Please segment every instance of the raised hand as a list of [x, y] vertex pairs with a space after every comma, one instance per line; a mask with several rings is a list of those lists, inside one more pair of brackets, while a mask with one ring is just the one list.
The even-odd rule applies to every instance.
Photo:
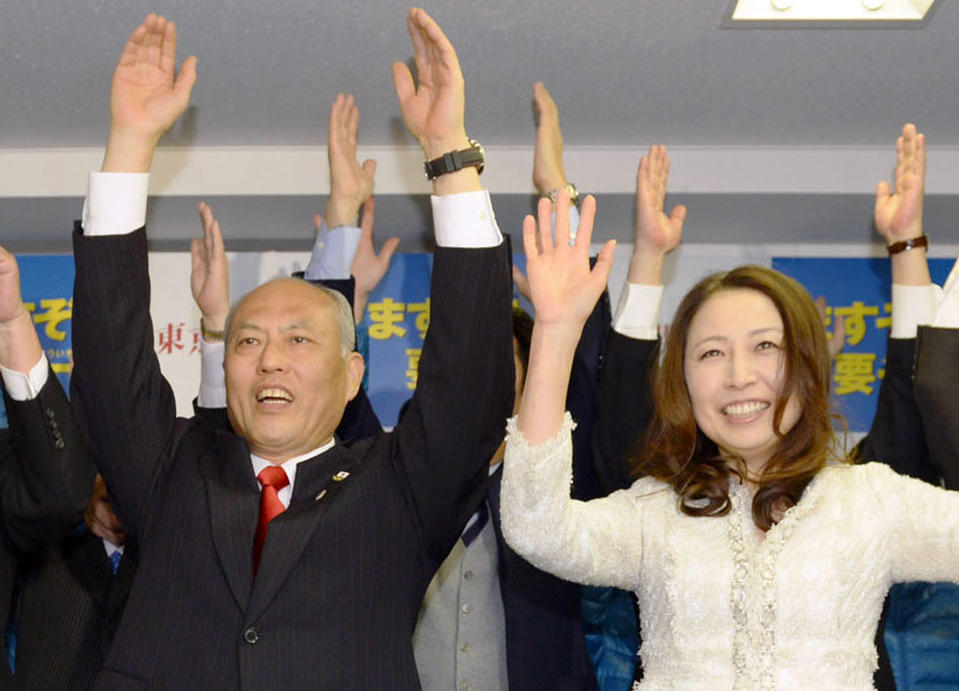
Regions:
[[194, 299], [202, 314], [204, 326], [209, 330], [220, 331], [224, 329], [230, 307], [229, 298], [229, 264], [226, 257], [224, 244], [219, 224], [208, 205], [201, 202], [198, 207], [203, 233], [203, 237], [193, 239], [191, 243], [191, 288]]
[[19, 269], [14, 255], [4, 248], [0, 246], [0, 364], [18, 372], [26, 373], [41, 359], [42, 351], [31, 317], [21, 298]]
[[917, 237], [923, 234], [923, 225], [922, 220], [926, 155], [925, 136], [917, 132], [915, 125], [907, 123], [897, 141], [897, 165], [893, 190], [885, 180], [877, 183], [874, 218], [876, 229], [888, 244]]
[[527, 214], [523, 226], [523, 237], [530, 294], [535, 311], [536, 325], [542, 329], [561, 329], [573, 338], [573, 344], [578, 341], [582, 327], [605, 288], [612, 262], [615, 241], [611, 240], [604, 245], [593, 268], [589, 264], [589, 250], [595, 212], [595, 199], [588, 195], [582, 203], [581, 217], [574, 244], [570, 245], [570, 232], [568, 218], [569, 197], [563, 190], [558, 197], [556, 208], [555, 241], [551, 232], [552, 220], [552, 205], [548, 199], [541, 199], [538, 206], [538, 220]]
[[176, 71], [176, 54], [177, 32], [175, 24], [158, 15], [150, 14], [133, 32], [125, 45], [113, 77], [111, 96], [111, 131], [103, 167], [104, 171], [127, 172], [148, 172], [156, 144], [187, 107], [191, 91], [196, 79], [196, 58], [191, 56], [183, 64], [178, 75]]
[[[833, 330], [831, 334], [827, 332], [827, 345], [830, 358], [834, 358], [844, 349], [846, 333], [845, 326], [845, 318], [841, 315], [834, 315], [832, 321]], [[816, 298], [815, 303], [816, 308], [825, 327], [827, 316], [827, 305], [826, 298], [821, 295]]]
[[666, 255], [677, 247], [681, 238], [683, 225], [686, 215], [686, 206], [676, 205], [668, 216], [665, 212], [665, 201], [670, 164], [666, 146], [651, 146], [647, 155], [642, 157], [637, 173], [636, 188], [636, 221], [634, 251], [632, 256], [627, 280], [631, 283], [657, 284], [661, 282], [662, 265]]
[[330, 174], [330, 193], [324, 213], [329, 229], [344, 225], [353, 225], [361, 207], [373, 194], [376, 165], [375, 160], [367, 159], [361, 165], [357, 160], [359, 112], [352, 94], [347, 95], [339, 93], [332, 105], [329, 118], [328, 141], [328, 150]]
[[537, 132], [534, 157], [533, 180], [539, 194], [545, 195], [552, 191], [563, 188], [566, 184], [567, 180], [563, 164], [563, 139], [560, 127], [558, 106], [542, 82], [535, 82], [533, 89], [533, 101], [536, 118]]
[[388, 270], [391, 259], [399, 243], [399, 237], [391, 237], [384, 244], [379, 254], [376, 254], [373, 235], [375, 216], [375, 199], [371, 197], [364, 203], [361, 224], [361, 234], [359, 243], [351, 265], [350, 272], [355, 281], [354, 304], [354, 319], [358, 323], [362, 320], [369, 296], [382, 279]]
[[418, 85], [414, 85], [413, 76], [405, 63], [397, 62], [393, 63], [393, 79], [404, 120], [410, 132], [419, 142], [427, 159], [435, 158], [453, 150], [469, 148], [465, 127], [465, 86], [457, 55], [452, 45], [437, 23], [422, 8], [412, 8], [406, 21], [413, 44]]

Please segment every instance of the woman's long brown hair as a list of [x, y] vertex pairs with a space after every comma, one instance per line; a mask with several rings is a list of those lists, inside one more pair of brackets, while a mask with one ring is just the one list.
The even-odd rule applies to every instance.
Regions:
[[[696, 425], [684, 377], [684, 358], [688, 330], [695, 315], [710, 297], [723, 290], [750, 289], [771, 299], [783, 321], [784, 379], [773, 413], [773, 427], [779, 439], [759, 479], [752, 506], [753, 520], [760, 529], [768, 530], [788, 507], [796, 504], [810, 481], [834, 453], [835, 441], [830, 404], [830, 362], [824, 328], [812, 299], [798, 282], [770, 268], [749, 265], [709, 276], [698, 283], [682, 300], [667, 336], [664, 357], [653, 377], [654, 417], [642, 440], [639, 456], [635, 463], [636, 475], [651, 475], [671, 485], [680, 498], [681, 511], [692, 516], [724, 516], [731, 508], [728, 489], [731, 474], [744, 474], [744, 464], [739, 471], [730, 468], [728, 459], [722, 458], [717, 447]], [[789, 397], [794, 397], [801, 409], [799, 420], [785, 434], [779, 430]]]

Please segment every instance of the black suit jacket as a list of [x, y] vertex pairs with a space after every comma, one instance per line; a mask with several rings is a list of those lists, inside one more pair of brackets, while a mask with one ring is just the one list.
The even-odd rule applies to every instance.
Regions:
[[76, 532], [31, 558], [23, 560], [20, 565], [14, 615], [18, 623], [16, 677], [17, 688], [23, 691], [45, 691], [52, 689], [83, 691], [92, 688], [118, 624], [136, 569], [136, 544], [128, 540], [116, 576], [101, 539], [85, 530]]
[[926, 326], [919, 329], [915, 371], [915, 397], [929, 449], [931, 470], [936, 482], [939, 478], [947, 489], [959, 490], [959, 390], [959, 329], [937, 328]]
[[437, 248], [433, 267], [431, 324], [423, 349], [417, 390], [406, 418], [391, 434], [380, 434], [346, 449], [340, 445], [299, 465], [290, 508], [271, 522], [256, 580], [252, 573], [252, 548], [259, 507], [259, 492], [245, 440], [196, 420], [176, 420], [172, 393], [159, 372], [149, 315], [146, 236], [143, 229], [130, 235], [94, 238], [75, 235], [77, 274], [74, 298], [75, 397], [121, 519], [140, 546], [140, 563], [129, 600], [97, 687], [104, 689], [266, 688], [419, 689], [410, 639], [425, 588], [486, 488], [488, 459], [500, 442], [513, 386], [508, 261], [504, 247], [464, 250]]
[[[9, 617], [18, 561], [46, 545], [57, 541], [82, 520], [82, 514], [90, 495], [95, 470], [89, 458], [67, 398], [54, 373], [49, 369], [48, 380], [35, 399], [15, 402], [4, 394], [9, 427], [0, 431], [0, 558], [0, 625], [5, 627]], [[11, 688], [12, 682], [4, 648], [0, 668], [0, 688]]]

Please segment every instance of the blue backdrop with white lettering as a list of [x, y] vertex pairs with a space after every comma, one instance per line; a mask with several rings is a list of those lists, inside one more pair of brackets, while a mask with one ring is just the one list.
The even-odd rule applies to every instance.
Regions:
[[[802, 283], [813, 297], [825, 296], [827, 304], [827, 327], [832, 324], [833, 315], [844, 315], [846, 328], [846, 344], [833, 363], [833, 390], [838, 409], [845, 417], [851, 432], [868, 432], [877, 405], [879, 385], [885, 373], [886, 340], [891, 326], [891, 288], [889, 260], [884, 258], [827, 258], [777, 257], [772, 259], [772, 266]], [[953, 265], [953, 260], [930, 259], [929, 266], [933, 281], [941, 286]]]

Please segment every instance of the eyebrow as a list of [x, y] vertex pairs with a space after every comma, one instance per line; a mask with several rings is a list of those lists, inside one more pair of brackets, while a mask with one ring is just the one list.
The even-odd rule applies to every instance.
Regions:
[[[304, 319], [287, 324], [279, 329], [283, 332], [287, 332], [302, 329], [316, 329], [314, 323], [308, 319]], [[265, 329], [261, 326], [252, 322], [241, 322], [234, 327], [234, 331], [250, 330], [262, 333]]]
[[[694, 349], [710, 341], [728, 342], [730, 340], [728, 337], [720, 335], [712, 335], [704, 338], [694, 344], [689, 345]], [[776, 332], [782, 334], [784, 330], [778, 327], [759, 327], [748, 332], [747, 336], [752, 337], [769, 332]]]

